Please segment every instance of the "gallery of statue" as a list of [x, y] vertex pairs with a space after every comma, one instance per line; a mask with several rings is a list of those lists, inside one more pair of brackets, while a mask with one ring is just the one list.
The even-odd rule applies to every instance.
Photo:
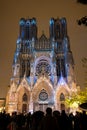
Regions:
[[19, 36], [16, 43], [16, 50], [15, 50], [13, 62], [12, 67], [12, 76], [10, 80], [10, 86], [6, 99], [6, 111], [9, 113], [13, 113], [11, 112], [15, 111], [19, 113], [23, 112], [24, 113], [33, 112], [37, 110], [40, 110], [45, 111], [46, 107], [50, 107], [54, 110], [58, 110], [60, 111], [64, 109], [67, 111], [65, 104], [65, 100], [66, 96], [69, 96], [72, 92], [76, 90], [75, 80], [74, 75], [74, 63], [73, 59], [72, 52], [70, 49], [70, 45], [69, 38], [67, 32], [67, 23], [65, 18], [60, 18], [54, 19], [56, 18], [51, 18], [49, 22], [49, 37], [46, 37], [44, 33], [38, 38], [38, 31], [37, 22], [35, 18], [27, 19], [21, 18], [19, 22], [20, 27], [20, 31]]

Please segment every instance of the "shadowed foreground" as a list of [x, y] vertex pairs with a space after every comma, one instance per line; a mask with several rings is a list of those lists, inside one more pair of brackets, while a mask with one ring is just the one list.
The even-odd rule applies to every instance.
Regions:
[[76, 112], [76, 114], [74, 117], [72, 113], [71, 112], [68, 116], [63, 109], [63, 111], [61, 113], [58, 111], [57, 110], [52, 112], [52, 109], [51, 108], [47, 108], [45, 113], [41, 111], [37, 111], [32, 114], [31, 113], [25, 114], [22, 113], [18, 114], [15, 112], [14, 112], [11, 117], [10, 115], [5, 113], [4, 111], [4, 113], [0, 113], [0, 130], [87, 130], [87, 116], [85, 111], [83, 111], [83, 113]]

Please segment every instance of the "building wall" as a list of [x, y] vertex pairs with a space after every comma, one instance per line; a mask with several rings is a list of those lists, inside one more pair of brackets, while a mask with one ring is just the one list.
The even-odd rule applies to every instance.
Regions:
[[18, 39], [17, 38], [16, 49], [14, 55], [13, 63], [12, 68], [13, 73], [12, 77], [10, 81], [10, 88], [7, 95], [6, 106], [6, 111], [9, 112], [15, 111], [19, 112], [23, 112], [25, 113], [30, 111], [32, 112], [40, 109], [41, 110], [45, 111], [45, 110], [48, 106], [52, 107], [53, 111], [55, 109], [59, 110], [66, 109], [64, 104], [65, 98], [67, 95], [71, 94], [72, 89], [72, 85], [75, 81], [74, 76], [74, 64], [72, 52], [71, 53], [70, 47], [69, 38], [67, 34], [67, 26], [66, 19], [64, 18], [59, 19], [58, 17], [57, 19], [51, 18], [50, 20], [49, 33], [50, 35], [48, 39], [43, 32], [40, 38], [37, 37], [37, 26], [36, 19], [34, 18], [30, 19], [26, 19], [22, 18], [19, 23], [20, 27], [20, 33]]

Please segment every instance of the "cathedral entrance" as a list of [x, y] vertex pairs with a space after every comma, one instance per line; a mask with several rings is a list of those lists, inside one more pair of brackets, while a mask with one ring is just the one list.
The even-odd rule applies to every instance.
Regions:
[[27, 104], [23, 104], [22, 107], [22, 113], [27, 113]]
[[44, 112], [45, 112], [47, 107], [48, 107], [48, 104], [44, 103], [40, 104], [42, 103], [39, 104], [39, 109]]
[[65, 110], [65, 103], [64, 105], [65, 97], [65, 96], [62, 92], [60, 95], [60, 103], [61, 101], [60, 107], [61, 111], [64, 110]]
[[32, 91], [33, 106], [33, 111], [41, 110], [41, 111], [45, 112], [46, 108], [49, 106], [50, 108], [51, 104], [54, 104], [54, 92], [53, 87], [48, 78], [44, 76], [43, 78], [43, 76], [39, 78]]
[[61, 109], [62, 110], [60, 111], [65, 110], [65, 104], [61, 103], [61, 107], [60, 105]]
[[48, 103], [40, 102], [42, 103], [36, 103], [32, 104], [34, 105], [34, 111], [38, 111], [39, 110], [45, 112], [47, 107], [48, 107]]
[[27, 107], [28, 101], [28, 97], [26, 93], [24, 93], [22, 97], [22, 103], [23, 101], [22, 108], [22, 113], [27, 113], [28, 108]]

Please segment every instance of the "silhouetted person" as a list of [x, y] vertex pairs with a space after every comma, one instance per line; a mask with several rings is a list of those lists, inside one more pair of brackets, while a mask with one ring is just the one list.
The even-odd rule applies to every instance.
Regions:
[[57, 125], [58, 130], [62, 130], [59, 128], [61, 128], [61, 124], [60, 120], [61, 116], [59, 111], [58, 110], [54, 110], [56, 111], [53, 111], [53, 117], [55, 118]]
[[74, 130], [81, 130], [81, 114], [78, 112], [76, 112], [76, 114], [74, 118]]
[[65, 112], [65, 110], [62, 110], [61, 115], [60, 122], [61, 120], [61, 130], [71, 130], [70, 127], [70, 122], [69, 118]]
[[49, 106], [46, 110], [46, 114], [42, 120], [38, 128], [38, 130], [58, 130], [55, 118], [52, 116], [52, 110]]
[[87, 130], [87, 116], [85, 111], [84, 110], [81, 116], [81, 130]]
[[30, 130], [37, 130], [40, 123], [44, 115], [44, 112], [40, 111], [37, 111], [33, 113], [31, 121], [31, 126]]

